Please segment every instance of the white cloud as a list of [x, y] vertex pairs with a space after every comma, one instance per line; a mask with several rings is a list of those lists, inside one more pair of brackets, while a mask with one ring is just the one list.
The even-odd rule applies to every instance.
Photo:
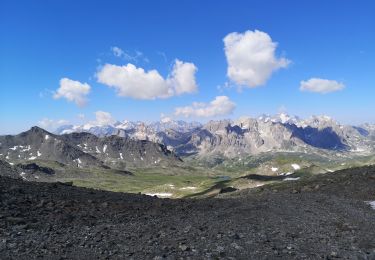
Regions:
[[197, 86], [195, 76], [196, 70], [197, 72], [197, 67], [192, 63], [185, 62], [187, 63], [185, 63], [177, 59], [176, 60], [170, 77], [168, 80], [170, 87], [175, 89], [175, 91], [176, 95], [180, 95], [184, 93], [192, 93], [197, 91]]
[[141, 60], [142, 61], [146, 63], [149, 63], [149, 59], [143, 54], [143, 52], [137, 50], [133, 53], [135, 54], [131, 54], [127, 52], [125, 52], [123, 56], [126, 60], [136, 62], [136, 63]]
[[37, 125], [44, 129], [51, 130], [55, 130], [57, 127], [68, 124], [70, 122], [68, 121], [63, 119], [57, 120], [55, 120], [47, 118], [44, 118], [38, 122]]
[[140, 51], [136, 50], [133, 55], [128, 52], [123, 50], [120, 48], [116, 46], [111, 47], [111, 49], [114, 56], [121, 58], [125, 58], [124, 59], [129, 61], [136, 62], [136, 63], [140, 60], [141, 60], [146, 63], [150, 62], [149, 61], [149, 59]]
[[161, 113], [160, 117], [160, 121], [163, 123], [167, 123], [172, 121], [172, 118], [168, 116], [163, 113]]
[[114, 88], [119, 96], [130, 97], [137, 99], [152, 99], [171, 96], [172, 93], [169, 92], [169, 88], [162, 76], [155, 70], [151, 70], [147, 72], [142, 68], [138, 68], [132, 64], [128, 64], [125, 66], [119, 66], [110, 64], [106, 64], [97, 74], [98, 82]]
[[225, 82], [221, 85], [217, 85], [217, 87], [216, 87], [219, 92], [222, 93], [226, 90], [228, 90], [234, 87], [233, 83], [232, 85], [231, 82], [225, 81], [227, 82]]
[[130, 97], [136, 99], [146, 99], [167, 98], [176, 95], [180, 95], [184, 93], [190, 93], [198, 91], [195, 79], [195, 74], [197, 69], [193, 63], [187, 63], [177, 60], [176, 60], [170, 76], [165, 79], [161, 76], [157, 70], [152, 70], [146, 71], [142, 68], [138, 68], [132, 64], [121, 66], [110, 64], [104, 65], [97, 73], [98, 82], [114, 88], [119, 96]]
[[89, 94], [91, 87], [87, 83], [83, 83], [66, 78], [62, 78], [60, 81], [60, 86], [54, 94], [54, 99], [64, 98], [71, 102], [75, 102], [78, 106], [83, 106], [86, 104], [87, 100], [86, 96]]
[[125, 53], [122, 49], [116, 46], [112, 47], [111, 46], [111, 51], [112, 51], [114, 56], [118, 57], [122, 57]]
[[325, 94], [327, 93], [341, 90], [345, 88], [345, 86], [343, 83], [332, 80], [317, 78], [312, 78], [308, 80], [300, 82], [300, 90], [302, 91], [315, 92]]
[[214, 100], [209, 103], [202, 103], [194, 102], [191, 106], [179, 107], [175, 108], [175, 116], [194, 117], [210, 117], [221, 116], [230, 114], [235, 110], [236, 104], [230, 100], [227, 96], [217, 96]]
[[102, 111], [99, 111], [95, 112], [96, 117], [96, 121], [95, 123], [99, 125], [109, 125], [114, 123], [115, 121], [115, 120], [110, 113]]
[[283, 58], [279, 58], [275, 56], [275, 51], [278, 43], [272, 41], [271, 37], [267, 33], [256, 30], [254, 31], [247, 31], [243, 33], [234, 32], [229, 34], [223, 39], [225, 47], [225, 54], [228, 62], [227, 75], [229, 78], [237, 84], [242, 86], [253, 87], [264, 85], [270, 77], [273, 72], [281, 68], [286, 68], [290, 62], [290, 60]]

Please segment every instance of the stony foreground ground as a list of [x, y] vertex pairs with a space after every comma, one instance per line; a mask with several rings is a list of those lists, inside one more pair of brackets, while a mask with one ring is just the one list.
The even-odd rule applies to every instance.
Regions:
[[375, 259], [375, 211], [364, 201], [375, 201], [375, 168], [368, 167], [347, 170], [313, 178], [307, 181], [291, 181], [252, 190], [247, 190], [224, 195], [220, 198], [195, 200], [165, 200], [142, 195], [114, 193], [79, 188], [61, 184], [34, 183], [0, 177], [0, 259], [33, 259], [37, 258], [52, 259], [337, 259]]

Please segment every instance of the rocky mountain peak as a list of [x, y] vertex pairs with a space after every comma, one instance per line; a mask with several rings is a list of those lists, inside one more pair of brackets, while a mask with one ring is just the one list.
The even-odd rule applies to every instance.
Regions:
[[38, 133], [47, 134], [52, 134], [47, 131], [37, 126], [34, 126], [32, 127], [27, 131], [25, 132], [30, 133], [36, 133], [40, 134]]

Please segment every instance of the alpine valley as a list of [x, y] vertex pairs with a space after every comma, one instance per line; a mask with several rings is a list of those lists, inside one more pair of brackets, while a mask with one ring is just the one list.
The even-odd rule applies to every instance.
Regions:
[[314, 116], [305, 120], [283, 113], [273, 116], [264, 115], [257, 118], [243, 117], [236, 120], [210, 121], [204, 124], [166, 119], [151, 123], [125, 121], [107, 125], [92, 124], [60, 126], [53, 134], [36, 126], [25, 132], [15, 135], [0, 136], [0, 160], [8, 175], [31, 181], [66, 182], [79, 186], [115, 191], [141, 193], [163, 197], [174, 197], [215, 196], [220, 193], [241, 189], [261, 186], [267, 183], [297, 180], [306, 176], [322, 174], [356, 166], [375, 164], [375, 126], [367, 124], [358, 126], [344, 125], [327, 116]]

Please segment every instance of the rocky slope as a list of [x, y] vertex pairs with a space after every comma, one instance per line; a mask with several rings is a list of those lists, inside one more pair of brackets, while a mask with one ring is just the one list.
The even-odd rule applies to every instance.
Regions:
[[11, 165], [5, 161], [0, 160], [0, 175], [3, 176], [14, 178], [17, 178], [19, 175], [18, 171]]
[[136, 140], [125, 137], [120, 137], [114, 135], [100, 138], [92, 134], [83, 132], [81, 133], [75, 133], [62, 135], [60, 138], [77, 146], [85, 152], [105, 162], [106, 165], [117, 167], [121, 165], [125, 168], [126, 166], [135, 167], [155, 166], [166, 165], [180, 162], [182, 160], [173, 153], [167, 149], [164, 145], [155, 143], [145, 140]]
[[2, 259], [177, 259], [322, 259], [375, 259], [375, 211], [366, 201], [375, 201], [375, 171], [373, 167], [367, 167], [347, 170], [325, 175], [319, 175], [310, 179], [285, 183], [275, 186], [265, 186], [257, 189], [228, 193], [217, 199], [179, 200], [160, 199], [143, 195], [114, 193], [85, 189], [59, 184], [35, 183], [0, 177], [0, 254]]

